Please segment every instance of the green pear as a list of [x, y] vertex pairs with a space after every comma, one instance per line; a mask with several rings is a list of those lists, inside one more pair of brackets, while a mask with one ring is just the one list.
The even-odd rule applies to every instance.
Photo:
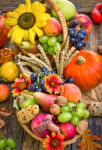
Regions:
[[34, 100], [33, 96], [25, 93], [22, 94], [22, 95], [18, 97], [18, 104], [21, 109], [25, 108], [25, 107], [36, 104], [36, 102]]
[[53, 103], [54, 105], [58, 96], [53, 94], [48, 94], [40, 92], [35, 92], [33, 96], [35, 101], [36, 101], [37, 104], [39, 104], [44, 112], [50, 113], [50, 107]]
[[[68, 21], [76, 15], [76, 9], [75, 5], [71, 2], [67, 0], [54, 0], [57, 4], [61, 10], [66, 20], [67, 21]], [[51, 15], [56, 18], [58, 18], [56, 13], [52, 7], [51, 8]]]

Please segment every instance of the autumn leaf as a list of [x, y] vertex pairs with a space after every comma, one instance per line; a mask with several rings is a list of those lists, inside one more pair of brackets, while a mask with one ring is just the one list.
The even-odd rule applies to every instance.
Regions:
[[4, 120], [0, 119], [0, 129], [4, 127], [5, 125], [5, 124]]
[[0, 108], [0, 115], [3, 116], [7, 117], [13, 114], [14, 113], [9, 111], [5, 108]]
[[81, 140], [79, 144], [78, 143], [79, 150], [87, 150], [85, 149], [90, 150], [97, 150], [102, 148], [101, 146], [102, 145], [95, 142], [96, 141], [100, 141], [101, 140], [98, 136], [94, 135], [91, 135], [89, 134], [90, 130], [86, 130], [85, 132], [81, 134], [82, 139]]

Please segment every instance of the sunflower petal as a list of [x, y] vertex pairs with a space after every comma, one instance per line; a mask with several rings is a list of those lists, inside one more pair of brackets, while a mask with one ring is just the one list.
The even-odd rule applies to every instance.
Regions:
[[17, 12], [8, 12], [8, 16], [12, 18], [18, 18], [18, 16], [19, 16]]
[[24, 4], [20, 4], [19, 7], [14, 10], [14, 12], [18, 13], [19, 15], [19, 16], [25, 12], [26, 12], [26, 9]]
[[31, 8], [32, 6], [32, 12], [35, 12], [38, 6], [39, 6], [39, 2], [37, 1], [35, 2], [33, 2]]
[[44, 34], [42, 30], [40, 29], [35, 25], [34, 27], [35, 31], [39, 37], [43, 35]]
[[11, 26], [15, 26], [17, 23], [17, 18], [6, 18], [4, 24], [5, 22], [5, 25]]
[[25, 6], [26, 10], [26, 11], [30, 12], [31, 10], [31, 4], [30, 0], [26, 0]]
[[28, 30], [25, 30], [24, 36], [24, 40], [28, 40]]
[[35, 42], [35, 40], [34, 39], [36, 34], [35, 33], [33, 30], [34, 29], [29, 29], [28, 32], [29, 40], [32, 41], [30, 42], [34, 44]]

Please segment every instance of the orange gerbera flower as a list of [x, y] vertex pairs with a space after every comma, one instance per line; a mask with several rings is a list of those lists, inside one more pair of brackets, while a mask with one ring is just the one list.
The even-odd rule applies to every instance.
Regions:
[[44, 85], [45, 87], [47, 92], [52, 93], [50, 94], [54, 93], [55, 94], [59, 94], [60, 92], [60, 87], [63, 81], [57, 74], [49, 74], [47, 77], [46, 75], [44, 79], [45, 83]]
[[29, 77], [25, 74], [20, 74], [20, 78], [18, 78], [16, 79], [14, 84], [12, 84], [13, 89], [14, 88], [12, 92], [13, 93], [13, 97], [15, 97], [19, 95], [25, 90], [27, 91], [28, 86], [31, 84], [31, 80], [30, 77]]
[[65, 146], [64, 137], [62, 134], [58, 133], [59, 134], [52, 133], [51, 137], [49, 136], [47, 136], [47, 139], [46, 137], [43, 143], [43, 147], [47, 150], [63, 150]]

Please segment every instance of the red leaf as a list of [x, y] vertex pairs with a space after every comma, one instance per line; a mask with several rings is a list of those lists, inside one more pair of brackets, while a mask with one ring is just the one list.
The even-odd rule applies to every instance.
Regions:
[[0, 114], [1, 116], [5, 116], [5, 117], [9, 116], [13, 114], [14, 113], [9, 111], [5, 108], [0, 108]]

